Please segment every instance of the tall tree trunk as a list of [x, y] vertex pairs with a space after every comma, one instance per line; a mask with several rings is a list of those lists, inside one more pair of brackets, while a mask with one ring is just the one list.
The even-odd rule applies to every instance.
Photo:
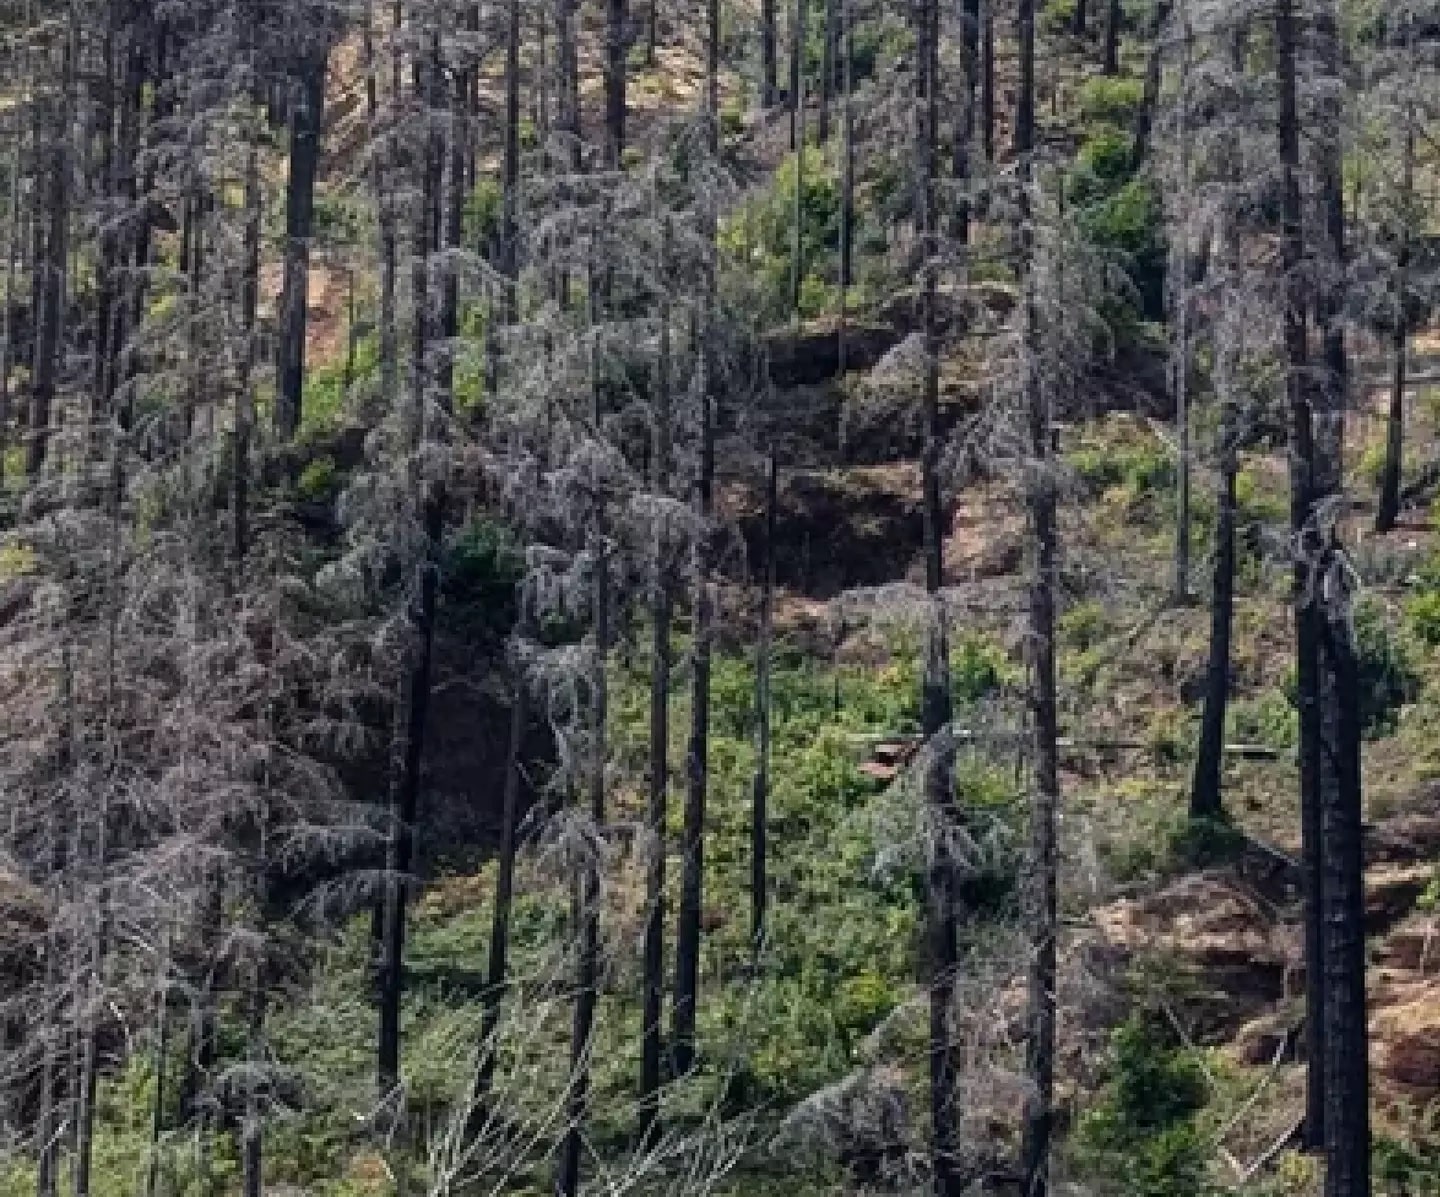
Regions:
[[[1202, 723], [1190, 797], [1190, 818], [1217, 822], [1225, 817], [1222, 782], [1225, 720], [1231, 681], [1231, 654], [1236, 558], [1237, 493], [1239, 412], [1237, 408], [1235, 331], [1221, 318], [1216, 318], [1214, 339], [1216, 397], [1219, 408], [1215, 543], [1212, 568], [1211, 624]], [[1224, 270], [1222, 286], [1239, 287], [1240, 249], [1237, 216], [1232, 211], [1223, 214]]]
[[1283, 174], [1282, 213], [1282, 257], [1286, 288], [1285, 317], [1286, 383], [1290, 420], [1289, 454], [1292, 534], [1300, 545], [1294, 569], [1297, 695], [1299, 708], [1303, 891], [1305, 911], [1306, 1005], [1305, 1038], [1307, 1069], [1305, 1143], [1314, 1149], [1325, 1142], [1325, 1003], [1320, 810], [1319, 633], [1317, 609], [1311, 600], [1310, 551], [1314, 541], [1314, 440], [1309, 388], [1307, 285], [1303, 270], [1305, 253], [1300, 176], [1300, 139], [1296, 74], [1297, 34], [1293, 0], [1277, 0], [1275, 11], [1276, 68], [1279, 87], [1279, 151]]
[[143, 1197], [157, 1197], [160, 1168], [160, 1141], [163, 1133], [169, 1050], [169, 935], [167, 930], [165, 942], [161, 955], [156, 984], [155, 1037], [152, 1053], [154, 1080], [154, 1093], [152, 1100]]
[[67, 142], [71, 104], [70, 98], [71, 50], [67, 43], [61, 84], [63, 91], [57, 128], [53, 131], [48, 156], [45, 208], [46, 221], [36, 220], [37, 230], [44, 226], [43, 251], [33, 255], [37, 302], [32, 307], [35, 331], [26, 469], [28, 477], [37, 478], [47, 457], [58, 378], [67, 292], [70, 157]]
[[982, 8], [981, 27], [982, 41], [981, 88], [982, 138], [985, 160], [988, 166], [993, 166], [995, 162], [996, 101], [995, 82], [996, 37], [994, 18], [994, 5], [997, 0], [980, 0]]
[[626, 63], [628, 48], [628, 26], [627, 0], [606, 0], [605, 67], [606, 151], [606, 163], [609, 170], [618, 170], [622, 164], [626, 132]]
[[269, 866], [263, 846], [257, 861], [259, 925], [256, 929], [257, 946], [253, 954], [246, 997], [247, 1045], [246, 1049], [248, 1069], [244, 1082], [244, 1108], [240, 1119], [239, 1152], [241, 1165], [243, 1197], [263, 1197], [264, 1115], [261, 1078], [265, 1067], [265, 1024], [267, 1009], [265, 965], [265, 912], [269, 897], [265, 877]]
[[1376, 518], [1376, 530], [1382, 534], [1393, 530], [1399, 515], [1404, 446], [1405, 397], [1407, 379], [1409, 270], [1411, 251], [1410, 224], [1414, 195], [1415, 149], [1414, 104], [1407, 101], [1402, 166], [1402, 206], [1394, 273], [1394, 313], [1391, 331], [1391, 356], [1392, 378], [1387, 424], [1386, 451]]
[[699, 473], [695, 485], [695, 506], [699, 525], [693, 556], [695, 595], [692, 665], [691, 723], [686, 762], [686, 796], [682, 845], [682, 869], [676, 952], [676, 978], [672, 1017], [673, 1062], [676, 1075], [687, 1075], [695, 1065], [695, 1037], [702, 921], [704, 861], [703, 857], [708, 780], [711, 643], [714, 598], [710, 573], [714, 478], [713, 381], [710, 365], [708, 309], [699, 350], [701, 392]]
[[[1173, 5], [1171, 0], [1158, 0], [1152, 14], [1149, 35], [1150, 50], [1146, 62], [1146, 70], [1141, 101], [1136, 111], [1132, 142], [1130, 165], [1131, 174], [1138, 173], [1148, 156], [1155, 113], [1160, 99], [1163, 59], [1165, 47], [1164, 34]], [[1183, 93], [1177, 103], [1184, 103]]]
[[[669, 777], [669, 710], [672, 657], [672, 601], [669, 531], [663, 522], [656, 534], [651, 599], [652, 645], [649, 727], [649, 768], [646, 828], [648, 847], [646, 878], [646, 921], [643, 952], [642, 1038], [639, 1119], [639, 1141], [648, 1146], [655, 1141], [663, 1051], [663, 1033], [665, 889]], [[669, 216], [664, 217], [662, 260], [662, 291], [652, 457], [652, 485], [656, 495], [666, 499], [670, 493], [673, 420], [670, 281], [668, 274], [672, 232]]]
[[[10, 375], [16, 359], [15, 284], [21, 265], [22, 235], [24, 221], [21, 210], [22, 182], [28, 152], [38, 150], [38, 137], [32, 147], [27, 137], [25, 115], [19, 104], [12, 111], [15, 126], [12, 132], [14, 152], [7, 213], [9, 219], [3, 309], [0, 313], [0, 487], [5, 483], [5, 456], [8, 450], [12, 415]], [[22, 49], [19, 85], [23, 94], [30, 92], [32, 68], [28, 40]], [[25, 19], [27, 28], [33, 20], [33, 0], [27, 0]]]
[[953, 235], [960, 246], [969, 245], [972, 202], [969, 192], [972, 177], [971, 160], [976, 121], [976, 103], [980, 88], [981, 54], [981, 0], [962, 0], [960, 10], [961, 88], [960, 109], [956, 116], [953, 140], [953, 174], [958, 194], [955, 205]]
[[398, 236], [393, 192], [399, 159], [395, 127], [401, 96], [401, 52], [398, 39], [404, 22], [402, 0], [394, 0], [392, 7], [392, 36], [391, 83], [392, 127], [382, 131], [379, 103], [379, 77], [373, 37], [373, 12], [368, 4], [363, 30], [363, 51], [366, 76], [366, 104], [370, 138], [374, 142], [384, 139], [372, 158], [372, 183], [377, 211], [379, 284], [380, 288], [378, 344], [382, 404], [385, 411], [393, 411], [399, 396], [399, 342], [396, 291], [398, 268]]
[[[437, 357], [437, 403], [446, 413], [454, 410], [454, 369], [458, 343], [461, 304], [460, 277], [456, 259], [463, 246], [463, 226], [468, 165], [471, 159], [471, 125], [469, 108], [476, 71], [476, 51], [465, 50], [459, 66], [454, 69], [450, 100], [450, 118], [444, 135], [437, 135], [437, 141], [448, 142], [448, 169], [436, 163], [437, 176], [444, 172], [443, 220], [437, 228], [440, 250], [441, 297], [438, 329], [443, 345]], [[435, 71], [440, 72], [440, 31], [434, 33]]]
[[819, 142], [822, 147], [829, 143], [831, 116], [830, 106], [834, 91], [835, 59], [835, 49], [837, 33], [837, 16], [838, 0], [825, 0], [821, 76], [817, 133]]
[[[116, 305], [116, 277], [119, 264], [119, 237], [111, 222], [105, 221], [97, 232], [98, 250], [95, 262], [95, 293], [94, 345], [92, 357], [92, 392], [90, 418], [94, 425], [108, 413], [116, 351], [113, 318]], [[117, 44], [124, 35], [120, 5], [111, 2], [107, 7], [108, 18], [94, 119], [101, 153], [96, 190], [100, 204], [107, 209], [113, 208], [118, 190], [118, 164], [123, 148], [117, 144], [116, 120], [118, 115], [116, 70]], [[83, 1178], [77, 1174], [77, 1197], [87, 1197], [89, 1182], [89, 1162], [86, 1158]], [[78, 1191], [82, 1179], [85, 1189]], [[94, 436], [93, 427], [86, 437]]]
[[1325, 91], [1318, 128], [1320, 206], [1324, 219], [1320, 256], [1327, 268], [1317, 307], [1325, 354], [1321, 385], [1323, 406], [1314, 441], [1316, 516], [1323, 516], [1321, 570], [1312, 589], [1320, 632], [1320, 823], [1323, 876], [1321, 881], [1325, 1002], [1324, 1049], [1326, 1197], [1369, 1197], [1371, 1190], [1371, 1145], [1366, 998], [1366, 910], [1363, 861], [1360, 684], [1352, 627], [1349, 574], [1336, 524], [1326, 510], [1341, 500], [1349, 367], [1344, 323], [1347, 258], [1343, 182], [1342, 135], [1344, 84], [1337, 1], [1322, 0], [1315, 15], [1315, 33]]
[[560, 129], [571, 139], [570, 152], [572, 169], [578, 169], [580, 160], [581, 117], [580, 110], [578, 53], [576, 38], [576, 0], [557, 0], [556, 20], [558, 69], [559, 73], [557, 113]]
[[[387, 874], [381, 958], [379, 1035], [377, 1041], [377, 1079], [381, 1101], [400, 1097], [400, 1008], [404, 982], [404, 945], [409, 876], [413, 867], [415, 829], [429, 707], [438, 582], [438, 554], [443, 526], [444, 497], [440, 485], [417, 481], [416, 509], [423, 522], [426, 542], [424, 559], [417, 564], [410, 624], [413, 642], [404, 699], [406, 715], [399, 739], [387, 856]], [[427, 152], [415, 222], [412, 279], [413, 322], [407, 443], [414, 459], [414, 472], [428, 440], [427, 402], [430, 377], [430, 331], [434, 317], [430, 310], [431, 251], [435, 243], [435, 190], [437, 182], [433, 153]], [[439, 83], [433, 64], [422, 73], [421, 103], [433, 103]], [[433, 149], [434, 137], [427, 130], [425, 144]]]
[[508, 953], [519, 823], [524, 739], [528, 721], [528, 694], [521, 667], [517, 663], [512, 700], [511, 719], [502, 805], [501, 836], [498, 850], [495, 892], [482, 1013], [479, 1061], [472, 1097], [472, 1119], [484, 1118], [489, 1101], [498, 1054], [498, 1039], [504, 1000], [508, 985]]
[[778, 471], [775, 451], [772, 446], [767, 462], [764, 568], [755, 673], [756, 745], [756, 766], [753, 780], [751, 834], [751, 935], [754, 952], [757, 960], [765, 942], [768, 895], [767, 856], [768, 805], [770, 782], [771, 728], [771, 670], [773, 613], [776, 572], [776, 527], [778, 500]]
[[[600, 970], [600, 901], [601, 891], [600, 858], [592, 848], [583, 864], [576, 888], [575, 919], [580, 929], [576, 993], [572, 1032], [569, 1085], [566, 1097], [566, 1129], [562, 1145], [557, 1189], [561, 1197], [576, 1197], [581, 1179], [581, 1153], [589, 1107], [594, 1018], [598, 1001]], [[594, 563], [594, 619], [595, 661], [591, 679], [592, 701], [589, 776], [589, 814], [597, 844], [603, 833], [606, 815], [606, 780], [608, 701], [607, 669], [610, 637], [610, 594], [608, 549], [601, 520], [597, 515], [591, 550]]]
[[[1170, 288], [1173, 299], [1171, 382], [1175, 403], [1177, 459], [1173, 598], [1178, 605], [1190, 602], [1191, 544], [1191, 485], [1192, 481], [1190, 399], [1191, 348], [1190, 341], [1190, 265], [1189, 240], [1191, 159], [1188, 120], [1188, 91], [1192, 50], [1190, 32], [1187, 21], [1175, 103], [1180, 172], [1177, 227], [1173, 236]], [[1158, 92], [1158, 61], [1163, 29], [1161, 5], [1157, 9], [1153, 59]]]
[[792, 64], [792, 114], [791, 136], [795, 159], [795, 190], [792, 208], [790, 298], [791, 315], [798, 319], [805, 267], [804, 248], [806, 105], [803, 51], [805, 35], [805, 15], [809, 0], [796, 0], [794, 15], [795, 25]]
[[1403, 113], [1403, 142], [1401, 172], [1400, 215], [1395, 237], [1396, 245], [1394, 280], [1394, 321], [1391, 331], [1392, 384], [1387, 424], [1386, 453], [1377, 508], [1376, 531], [1383, 533], [1393, 530], [1399, 515], [1401, 481], [1403, 470], [1405, 398], [1409, 323], [1409, 277], [1411, 261], [1411, 223], [1414, 218], [1416, 149], [1416, 106], [1414, 100], [1416, 49], [1415, 23], [1413, 17], [1405, 21], [1406, 78], [1407, 90]]
[[790, 150], [795, 153], [803, 143], [803, 94], [804, 52], [807, 0], [796, 0], [791, 13], [789, 78], [789, 130]]
[[[843, 378], [847, 369], [849, 299], [853, 280], [855, 205], [855, 148], [853, 86], [853, 19], [852, 0], [840, 0], [842, 28], [842, 145], [839, 266], [839, 311], [837, 376]], [[843, 448], [843, 418], [841, 443]]]
[[926, 436], [922, 468], [924, 538], [928, 605], [922, 699], [922, 730], [928, 748], [924, 781], [930, 833], [925, 910], [928, 945], [929, 1032], [927, 1045], [933, 1186], [936, 1197], [958, 1197], [962, 1187], [955, 1103], [957, 1060], [953, 1021], [958, 962], [956, 869], [951, 847], [956, 825], [952, 712], [947, 620], [943, 596], [944, 508], [940, 473], [944, 446], [939, 410], [939, 340], [937, 312], [939, 215], [936, 188], [938, 149], [940, 0], [926, 0], [917, 13], [917, 196], [923, 259], [922, 319], [925, 357], [923, 416]]
[[1031, 1090], [1026, 1102], [1022, 1140], [1022, 1167], [1026, 1197], [1043, 1197], [1048, 1192], [1054, 1109], [1058, 903], [1058, 822], [1059, 792], [1055, 641], [1055, 595], [1057, 560], [1057, 507], [1048, 394], [1041, 373], [1040, 334], [1031, 187], [1034, 180], [1035, 9], [1033, 0], [1021, 0], [1019, 14], [1020, 44], [1020, 87], [1016, 142], [1020, 176], [1019, 216], [1025, 324], [1023, 357], [1024, 405], [1028, 427], [1028, 500], [1032, 564], [1028, 627], [1030, 710], [1034, 739], [1029, 846], [1025, 878], [1025, 924], [1030, 947], [1027, 1009], [1026, 1068]]
[[773, 107], [778, 101], [777, 0], [761, 0], [762, 106], [768, 109]]
[[259, 288], [263, 200], [259, 175], [258, 152], [253, 134], [246, 152], [245, 189], [244, 259], [241, 282], [241, 321], [244, 343], [241, 349], [233, 437], [232, 487], [233, 527], [232, 552], [236, 563], [243, 563], [248, 551], [250, 536], [249, 490], [250, 446], [255, 416], [254, 388], [255, 342]]
[[286, 227], [283, 288], [279, 303], [280, 319], [275, 413], [277, 433], [285, 440], [293, 439], [301, 424], [307, 329], [308, 286], [311, 240], [314, 229], [314, 197], [320, 157], [328, 52], [309, 52], [301, 61], [297, 80], [298, 92], [290, 106], [290, 140], [286, 203]]
[[1119, 54], [1124, 13], [1122, 0], [1109, 0], [1103, 47], [1102, 73], [1107, 76], [1114, 76], [1119, 74]]
[[1088, 9], [1086, 0], [1075, 0], [1071, 28], [1074, 35], [1078, 37], [1084, 37], [1088, 30]]
[[520, 0], [508, 0], [506, 46], [504, 140], [502, 166], [501, 225], [500, 263], [502, 276], [502, 322], [512, 325], [518, 317], [518, 223], [520, 155], [521, 38], [522, 32]]

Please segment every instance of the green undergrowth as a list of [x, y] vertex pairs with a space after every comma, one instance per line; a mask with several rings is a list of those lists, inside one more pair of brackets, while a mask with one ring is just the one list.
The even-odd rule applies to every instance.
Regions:
[[[749, 912], [751, 804], [754, 755], [753, 667], [747, 658], [721, 654], [714, 663], [699, 1067], [694, 1079], [669, 1087], [663, 1112], [668, 1126], [682, 1131], [714, 1113], [755, 1120], [749, 1135], [758, 1149], [789, 1108], [875, 1057], [874, 1031], [919, 996], [923, 855], [915, 787], [875, 780], [859, 769], [874, 739], [913, 734], [918, 725], [919, 666], [912, 646], [899, 642], [887, 664], [829, 666], [782, 646], [773, 672], [774, 738], [770, 819], [770, 912], [765, 950], [753, 961]], [[404, 1163], [403, 1151], [377, 1161], [362, 1126], [373, 1105], [373, 1003], [368, 916], [358, 916], [325, 948], [312, 974], [272, 1008], [269, 1049], [288, 1077], [286, 1098], [267, 1118], [267, 1177], [325, 1197], [375, 1197], [392, 1192], [383, 1170]], [[414, 903], [407, 948], [408, 985], [403, 1013], [404, 1068], [412, 1113], [432, 1156], [474, 1071], [491, 924], [494, 863], [471, 873], [437, 877]], [[517, 988], [502, 1037], [498, 1082], [512, 1116], [537, 1122], [563, 1093], [570, 1026], [571, 910], [555, 870], [567, 868], [543, 833], [522, 858], [512, 921], [511, 972]], [[588, 1142], [607, 1159], [625, 1159], [633, 1146], [639, 1042], [639, 933], [642, 925], [644, 864], [638, 853], [615, 844], [605, 860], [604, 921], [611, 967], [599, 1007]], [[965, 750], [957, 771], [957, 796], [981, 853], [967, 877], [965, 899], [973, 934], [1014, 914], [1022, 816], [1013, 776]], [[612, 668], [612, 818], [641, 818], [648, 740], [649, 662], [641, 652]], [[132, 1192], [146, 1158], [154, 1081], [145, 1055], [137, 1051], [125, 1072], [103, 1084], [102, 1153], [117, 1180], [98, 1197]], [[974, 634], [958, 636], [951, 658], [962, 710], [1015, 683], [1015, 667], [996, 645]], [[233, 1191], [235, 1160], [230, 1134], [207, 1139], [211, 1186], [197, 1179], [193, 1134], [182, 1143], [163, 1140], [161, 1159], [173, 1193], [201, 1197]], [[509, 570], [512, 550], [493, 530], [481, 526], [456, 543], [453, 572], [472, 589]], [[672, 717], [670, 843], [679, 841], [688, 705], [683, 667], [678, 669]], [[726, 1192], [804, 1192], [805, 1177], [756, 1151]], [[546, 1191], [553, 1131], [518, 1166], [507, 1191]], [[923, 1076], [923, 1043], [905, 1035], [885, 1040], [909, 1074]], [[241, 1010], [224, 1007], [222, 1052], [232, 1060], [243, 1055]], [[0, 1181], [3, 1197], [26, 1190], [30, 1177]], [[678, 884], [680, 859], [670, 855], [670, 885]], [[666, 950], [673, 951], [673, 895]]]

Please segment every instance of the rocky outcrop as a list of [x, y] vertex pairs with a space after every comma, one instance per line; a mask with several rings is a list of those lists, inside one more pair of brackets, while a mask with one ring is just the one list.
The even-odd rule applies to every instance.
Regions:
[[[772, 383], [782, 389], [820, 384], [841, 375], [842, 331], [839, 319], [827, 317], [774, 332], [766, 336], [764, 344]], [[883, 356], [903, 339], [903, 335], [889, 322], [850, 322], [845, 323], [843, 334], [844, 370], [864, 371], [873, 368]]]

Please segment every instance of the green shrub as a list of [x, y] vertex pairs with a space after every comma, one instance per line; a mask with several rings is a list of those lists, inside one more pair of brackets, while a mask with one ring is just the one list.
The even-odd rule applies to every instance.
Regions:
[[1229, 822], [1223, 819], [1188, 819], [1171, 833], [1169, 848], [1173, 861], [1187, 868], [1197, 869], [1211, 867], [1234, 859], [1245, 842], [1243, 834]]
[[1195, 1117], [1207, 1103], [1207, 1082], [1195, 1050], [1180, 1047], [1159, 1017], [1135, 1014], [1112, 1035], [1107, 1079], [1097, 1105], [1082, 1115], [1074, 1141], [1082, 1168], [1105, 1192], [1131, 1197], [1198, 1197], [1212, 1191], [1208, 1178], [1209, 1149]]
[[339, 490], [340, 482], [337, 466], [333, 458], [327, 455], [314, 459], [303, 469], [296, 483], [296, 490], [300, 498], [312, 502], [327, 502], [335, 497]]
[[1298, 712], [1293, 702], [1283, 693], [1273, 690], [1268, 690], [1252, 698], [1231, 700], [1227, 705], [1228, 737], [1234, 741], [1264, 745], [1283, 751], [1294, 748], [1298, 741]]
[[951, 674], [952, 692], [957, 702], [977, 702], [1000, 689], [1007, 675], [1011, 672], [1010, 663], [1002, 648], [991, 639], [977, 634], [965, 634], [951, 653]]
[[523, 574], [523, 556], [508, 528], [492, 520], [482, 517], [473, 520], [461, 530], [450, 545], [446, 558], [444, 592], [447, 608], [475, 630], [502, 633], [512, 625], [516, 611], [516, 587]]
[[1191, 759], [1195, 745], [1193, 720], [1184, 708], [1160, 708], [1151, 718], [1146, 737], [1148, 750], [1156, 764], [1162, 766], [1174, 766]]
[[1061, 33], [1072, 29], [1076, 0], [1048, 0], [1040, 14], [1040, 26], [1042, 31], [1048, 33]]
[[1067, 182], [1066, 194], [1071, 203], [1085, 205], [1112, 194], [1131, 179], [1132, 138], [1125, 132], [1105, 128], [1086, 140], [1077, 153], [1075, 165]]
[[[757, 293], [761, 318], [776, 319], [788, 313], [793, 264], [793, 239], [795, 223], [798, 155], [790, 154], [776, 171], [771, 186], [723, 223], [719, 236], [720, 249], [739, 269]], [[809, 268], [821, 266], [833, 256], [839, 242], [840, 192], [838, 174], [820, 149], [808, 146], [804, 152], [804, 173], [800, 207], [802, 263]], [[802, 279], [801, 307], [817, 314], [835, 303], [823, 281]]]
[[1095, 600], [1087, 600], [1072, 607], [1060, 617], [1058, 630], [1062, 644], [1081, 653], [1092, 649], [1108, 634], [1109, 620], [1103, 605]]
[[[1088, 240], [1099, 249], [1110, 252], [1125, 271], [1138, 296], [1138, 310], [1133, 313], [1143, 319], [1159, 320], [1164, 318], [1164, 296], [1168, 251], [1164, 234], [1163, 210], [1156, 184], [1148, 177], [1132, 179], [1081, 211], [1079, 222]], [[1133, 305], [1125, 304], [1127, 310], [1108, 313], [1112, 325], [1121, 331], [1117, 323]]]
[[1272, 488], [1268, 490], [1263, 483], [1263, 476], [1254, 471], [1242, 469], [1237, 473], [1236, 486], [1237, 519], [1239, 523], [1284, 523], [1289, 519], [1288, 496]]
[[1418, 696], [1421, 680], [1413, 662], [1409, 646], [1388, 627], [1383, 607], [1379, 603], [1362, 599], [1355, 606], [1353, 621], [1360, 691], [1360, 713], [1364, 735], [1372, 738], [1393, 733], [1400, 709]]
[[500, 186], [491, 178], [483, 178], [478, 181], [467, 199], [464, 212], [464, 226], [467, 244], [485, 244], [498, 235], [502, 218], [502, 194]]
[[1432, 648], [1440, 645], [1440, 591], [1426, 591], [1407, 599], [1405, 606], [1405, 614], [1408, 626], [1411, 632], [1419, 641]]
[[[1122, 138], [1113, 137], [1113, 133], [1131, 128], [1143, 100], [1144, 85], [1142, 80], [1134, 78], [1098, 76], [1086, 80], [1080, 89], [1078, 100], [1082, 120], [1088, 125], [1113, 126], [1110, 131], [1112, 146]], [[1127, 161], [1130, 153], [1130, 138], [1122, 134]]]
[[1403, 1141], [1386, 1135], [1377, 1135], [1372, 1144], [1373, 1173], [1378, 1193], [1402, 1197], [1412, 1194], [1440, 1192], [1440, 1152], [1432, 1137], [1428, 1143]]

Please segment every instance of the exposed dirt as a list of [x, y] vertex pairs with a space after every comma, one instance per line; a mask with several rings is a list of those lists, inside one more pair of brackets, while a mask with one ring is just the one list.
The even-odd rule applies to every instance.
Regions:
[[[1273, 902], [1238, 864], [1183, 876], [1142, 897], [1124, 899], [1093, 909], [1090, 917], [1096, 944], [1133, 960], [1151, 956], [1165, 960], [1174, 978], [1189, 978], [1177, 991], [1178, 1016], [1200, 1041], [1225, 1045], [1239, 1061], [1251, 1065], [1266, 1064], [1297, 1051], [1304, 968], [1299, 906], [1294, 900]], [[1371, 835], [1366, 894], [1373, 963], [1369, 986], [1371, 1049], [1375, 1088], [1382, 1107], [1409, 1101], [1440, 1101], [1440, 924], [1423, 899], [1436, 878], [1435, 837], [1440, 834], [1440, 807], [1431, 795], [1413, 811], [1381, 823]]]

